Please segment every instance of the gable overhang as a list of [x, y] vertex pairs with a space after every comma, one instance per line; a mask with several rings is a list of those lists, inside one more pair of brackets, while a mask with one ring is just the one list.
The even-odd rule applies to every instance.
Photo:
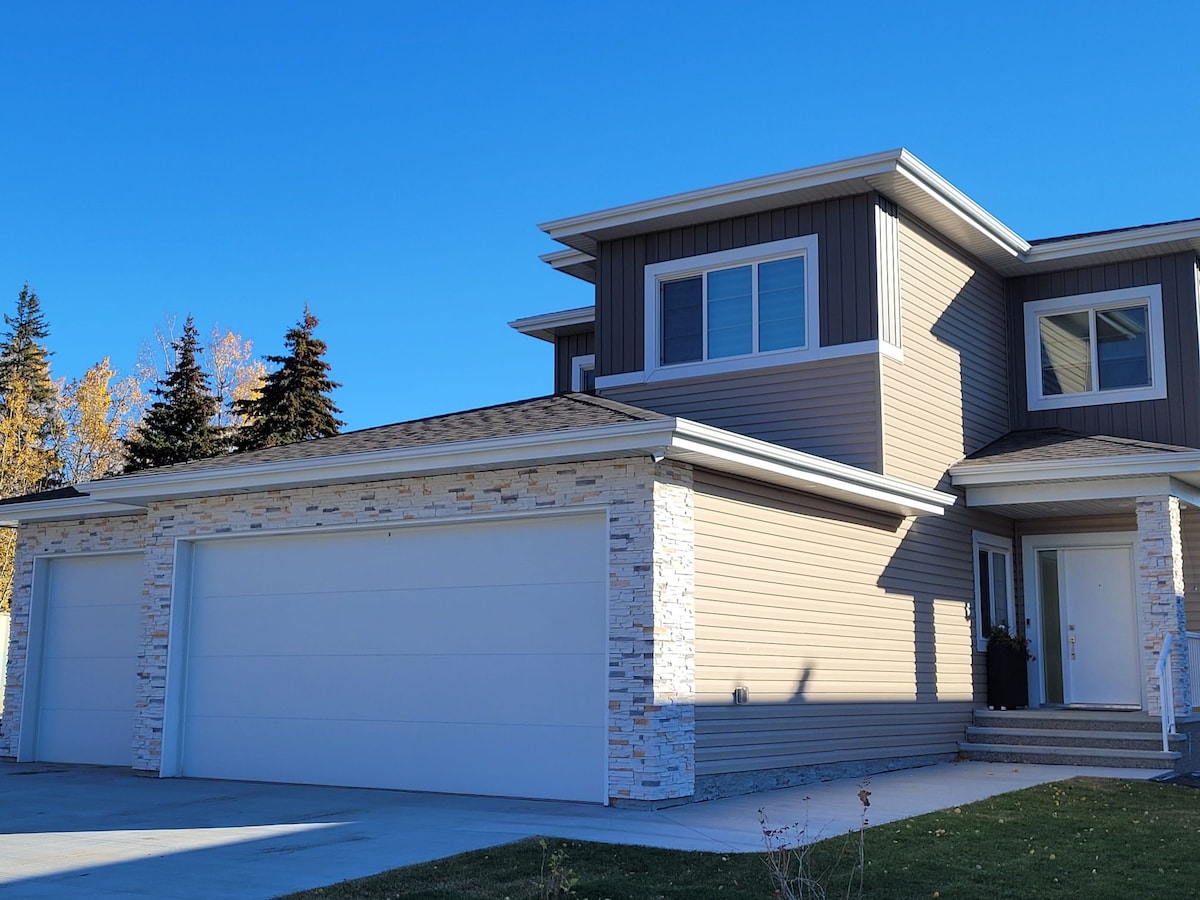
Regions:
[[960, 464], [950, 469], [952, 485], [965, 489], [967, 506], [975, 508], [986, 508], [1016, 518], [1127, 513], [1132, 511], [1137, 498], [1151, 496], [1175, 496], [1188, 505], [1200, 507], [1200, 450], [1047, 461], [1029, 461], [986, 464]]
[[938, 515], [955, 502], [956, 496], [869, 471], [683, 419], [667, 418], [460, 442], [305, 459], [176, 471], [147, 472], [76, 485], [86, 496], [66, 509], [58, 500], [12, 505], [3, 511], [13, 523], [74, 518], [85, 502], [92, 508], [135, 512], [151, 503], [198, 497], [228, 495], [322, 485], [332, 485], [562, 462], [647, 456], [657, 460], [670, 459], [899, 516]]

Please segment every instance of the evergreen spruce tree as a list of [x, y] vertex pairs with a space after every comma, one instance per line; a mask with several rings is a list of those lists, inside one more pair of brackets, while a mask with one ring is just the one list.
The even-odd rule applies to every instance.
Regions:
[[280, 367], [268, 375], [258, 397], [237, 402], [237, 412], [246, 417], [247, 423], [238, 431], [237, 442], [240, 449], [255, 449], [335, 435], [344, 423], [335, 416], [340, 412], [329, 395], [339, 384], [328, 379], [329, 365], [323, 358], [327, 348], [325, 343], [312, 335], [318, 321], [306, 304], [301, 321], [285, 335], [285, 344], [290, 353], [285, 356], [267, 356], [267, 361]]
[[49, 352], [43, 343], [49, 334], [49, 328], [41, 311], [39, 298], [26, 282], [18, 295], [16, 316], [4, 315], [4, 322], [8, 329], [0, 341], [0, 403], [7, 404], [7, 398], [16, 382], [22, 383], [28, 402], [45, 412], [52, 410], [57, 395], [49, 371]]
[[136, 432], [124, 441], [127, 472], [216, 456], [228, 450], [228, 440], [223, 430], [213, 424], [218, 404], [209, 387], [209, 377], [200, 366], [196, 356], [202, 351], [193, 318], [189, 314], [181, 337], [171, 345], [175, 353], [175, 365], [152, 391], [158, 399], [151, 405]]

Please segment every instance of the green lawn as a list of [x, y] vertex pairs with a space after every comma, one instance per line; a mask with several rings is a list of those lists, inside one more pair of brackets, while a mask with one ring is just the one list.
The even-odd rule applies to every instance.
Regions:
[[[1175, 785], [1098, 779], [1076, 779], [1002, 795], [982, 802], [868, 829], [865, 833], [865, 871], [861, 896], [868, 898], [1085, 898], [1089, 900], [1200, 897], [1200, 790]], [[479, 898], [538, 898], [550, 851], [562, 851], [561, 866], [575, 875], [574, 896], [596, 900], [708, 900], [712, 898], [773, 898], [764, 854], [693, 853], [549, 839], [544, 850], [536, 838], [293, 895], [291, 900], [382, 900], [389, 897], [452, 900]], [[843, 836], [818, 843], [810, 856], [815, 872], [833, 868], [826, 879], [830, 898], [844, 897], [856, 850]]]

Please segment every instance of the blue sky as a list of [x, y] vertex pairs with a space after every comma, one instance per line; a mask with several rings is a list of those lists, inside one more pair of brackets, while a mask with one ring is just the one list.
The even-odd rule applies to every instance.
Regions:
[[106, 354], [124, 372], [165, 315], [193, 313], [204, 331], [216, 321], [253, 339], [258, 353], [277, 353], [306, 301], [320, 319], [345, 420], [355, 428], [547, 393], [552, 389], [550, 346], [509, 330], [508, 319], [591, 303], [591, 286], [550, 270], [536, 257], [555, 248], [535, 223], [670, 193], [905, 146], [1026, 238], [1200, 216], [1198, 109], [1200, 6], [1182, 3], [1078, 4], [536, 3], [522, 2], [437, 4], [348, 2], [62, 3], [49, 0], [0, 8], [0, 108], [6, 128], [0, 147], [0, 309], [10, 314], [23, 281], [37, 289], [50, 324], [54, 374], [73, 378]]

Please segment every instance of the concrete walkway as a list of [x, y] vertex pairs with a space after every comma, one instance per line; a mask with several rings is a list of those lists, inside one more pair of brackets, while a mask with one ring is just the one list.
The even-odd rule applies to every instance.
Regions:
[[[615, 809], [561, 802], [511, 800], [336, 788], [137, 777], [125, 769], [0, 762], [0, 895], [24, 898], [266, 898], [535, 835], [699, 850], [759, 852], [763, 846], [757, 811], [763, 807], [774, 826], [806, 822], [813, 839], [844, 833], [859, 825], [858, 781], [829, 782], [654, 811]], [[1003, 792], [1079, 775], [1146, 779], [1156, 771], [967, 762], [948, 764], [871, 776], [869, 822], [874, 825], [977, 800]]]

